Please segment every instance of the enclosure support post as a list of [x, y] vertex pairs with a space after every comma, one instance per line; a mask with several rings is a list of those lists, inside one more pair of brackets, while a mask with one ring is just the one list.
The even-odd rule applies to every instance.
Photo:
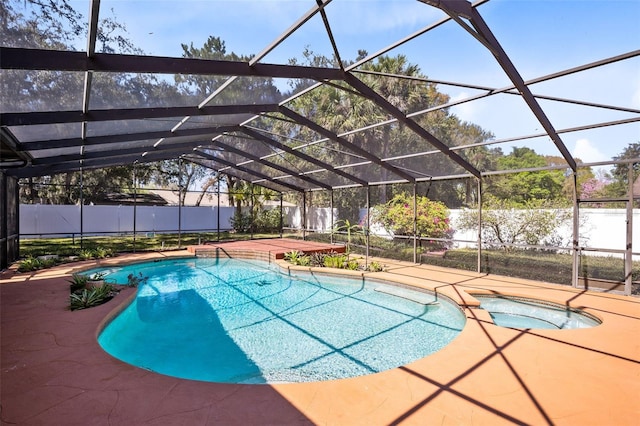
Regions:
[[417, 185], [415, 181], [413, 184], [413, 262], [418, 264], [417, 255]]
[[303, 200], [302, 219], [302, 232], [303, 240], [306, 240], [306, 193], [307, 192], [303, 191]]
[[250, 240], [253, 240], [255, 222], [254, 207], [254, 188], [252, 183], [250, 186], [250, 215], [249, 215], [251, 222], [249, 229], [250, 231]]
[[217, 219], [216, 217], [217, 223], [217, 242], [221, 241], [220, 240], [220, 188], [220, 177], [218, 174], [217, 187]]
[[577, 179], [577, 171], [572, 173], [573, 205], [572, 225], [573, 229], [572, 234], [572, 280], [571, 284], [573, 288], [578, 288], [579, 272], [580, 258], [579, 235], [579, 216], [580, 212], [579, 207], [579, 199]]
[[633, 169], [634, 163], [629, 163], [628, 168], [628, 197], [626, 213], [627, 218], [625, 260], [625, 283], [624, 294], [630, 297], [632, 290], [632, 275], [633, 261], [632, 257], [633, 219], [633, 205], [634, 201], [633, 186], [634, 182]]
[[334, 242], [334, 226], [335, 228], [334, 219], [334, 192], [333, 187], [330, 191], [330, 243], [333, 244]]
[[477, 272], [480, 273], [482, 272], [482, 178], [477, 178], [477, 194], [478, 214], [477, 221], [478, 219], [477, 228]]
[[136, 235], [137, 210], [137, 206], [136, 179], [136, 168], [134, 163], [133, 170], [133, 250], [134, 254], [136, 251]]
[[279, 226], [280, 234], [280, 238], [283, 238], [283, 228], [284, 224], [283, 215], [283, 194], [284, 193], [280, 192], [280, 219]]
[[181, 247], [181, 225], [182, 219], [181, 221], [182, 209], [182, 170], [183, 162], [182, 158], [179, 159], [178, 182], [178, 187], [179, 191], [178, 196], [178, 249], [182, 248]]
[[365, 268], [368, 268], [370, 249], [370, 212], [371, 208], [370, 201], [371, 197], [370, 190], [370, 186], [367, 186], [367, 195], [366, 199], [367, 205], [365, 231], [366, 252], [365, 253]]
[[80, 204], [80, 246], [82, 250], [84, 248], [83, 243], [83, 209], [84, 199], [83, 194], [84, 190], [83, 183], [83, 169], [81, 166], [80, 171], [80, 194], [79, 198]]

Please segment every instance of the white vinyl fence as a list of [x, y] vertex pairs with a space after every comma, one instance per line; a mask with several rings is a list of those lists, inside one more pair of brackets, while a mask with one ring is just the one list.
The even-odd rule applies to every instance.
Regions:
[[[74, 205], [35, 205], [21, 204], [20, 209], [20, 234], [24, 237], [57, 236], [69, 236], [83, 234], [87, 235], [110, 234], [125, 234], [134, 232], [134, 206], [120, 206], [86, 205], [82, 207], [82, 224], [80, 206]], [[180, 227], [181, 232], [208, 231], [216, 231], [218, 227], [218, 214], [220, 217], [220, 230], [228, 230], [232, 228], [230, 220], [233, 216], [235, 208], [231, 207], [184, 207], [180, 208], [176, 206], [135, 206], [135, 231], [141, 233], [170, 232], [177, 232]]]
[[[134, 206], [106, 206], [86, 205], [82, 207], [82, 230], [80, 222], [81, 208], [76, 205], [37, 205], [20, 204], [20, 233], [22, 237], [67, 236], [73, 235], [126, 234], [134, 232]], [[139, 233], [177, 232], [179, 227], [182, 232], [215, 232], [218, 228], [218, 214], [221, 231], [232, 229], [231, 220], [235, 211], [234, 207], [211, 207], [207, 206], [191, 207], [163, 206], [137, 206], [135, 214], [136, 220], [135, 231]], [[626, 211], [622, 209], [580, 209], [580, 240], [583, 245], [602, 249], [623, 250], [626, 245]], [[307, 208], [306, 228], [320, 232], [327, 232], [332, 229], [330, 208]], [[284, 206], [283, 211], [285, 226], [298, 229], [302, 228], [302, 213], [299, 207]], [[640, 209], [635, 209], [633, 213], [634, 230], [633, 235], [633, 252], [640, 252]], [[454, 240], [464, 240], [475, 241], [477, 237], [475, 231], [455, 231]], [[371, 224], [372, 234], [391, 237], [380, 225]], [[450, 216], [454, 225], [460, 214], [461, 210], [450, 210]], [[334, 209], [333, 219], [335, 223], [339, 218], [338, 211]], [[571, 229], [566, 229], [562, 231], [570, 237]], [[367, 213], [365, 208], [361, 212], [361, 218]], [[463, 242], [457, 247], [466, 246]], [[178, 227], [179, 215], [181, 219]]]
[[[71, 236], [75, 235], [128, 234], [134, 232], [134, 206], [84, 205], [81, 210], [80, 205], [62, 205], [20, 204], [20, 233], [22, 237]], [[180, 208], [176, 206], [135, 206], [135, 233], [177, 232], [179, 228], [183, 232], [212, 232], [218, 230], [218, 215], [220, 215], [219, 224], [221, 231], [232, 229], [231, 219], [235, 211], [234, 207], [187, 206]], [[308, 208], [307, 213], [307, 228], [323, 232], [332, 229], [330, 208]], [[282, 208], [285, 227], [301, 228], [302, 220], [301, 208], [286, 206]], [[334, 209], [334, 220], [337, 220], [337, 210]]]

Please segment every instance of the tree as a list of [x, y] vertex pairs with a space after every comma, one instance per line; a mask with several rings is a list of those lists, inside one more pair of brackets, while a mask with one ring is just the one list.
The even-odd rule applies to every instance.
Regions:
[[[47, 49], [74, 50], [74, 45], [84, 43], [88, 25], [68, 0], [12, 0], [0, 3], [0, 38], [10, 44], [22, 47]], [[4, 111], [44, 111], [56, 109], [80, 109], [79, 99], [76, 95], [81, 90], [83, 83], [83, 73], [70, 72], [3, 70], [1, 93]], [[129, 165], [104, 169], [84, 170], [82, 174], [84, 193], [80, 196], [80, 173], [73, 172], [27, 179], [26, 185], [21, 191], [22, 202], [75, 203], [82, 199], [88, 202], [99, 202], [110, 191], [130, 190], [132, 186], [134, 166]], [[94, 73], [90, 108], [106, 108], [121, 103], [129, 106], [166, 103], [177, 93], [165, 82], [160, 82], [154, 76], [125, 73]], [[142, 53], [127, 39], [126, 28], [113, 17], [109, 16], [100, 20], [98, 28], [98, 39], [97, 50], [110, 53]], [[68, 124], [47, 125], [45, 137], [53, 139], [72, 136]], [[138, 164], [135, 168], [140, 182], [146, 182], [150, 176], [149, 171], [153, 166]], [[89, 123], [90, 132], [100, 134], [100, 123]], [[128, 124], [124, 121], [119, 124], [125, 132]]]
[[[274, 198], [277, 193], [267, 188], [242, 181], [236, 181], [235, 186], [230, 189], [230, 197], [235, 203], [235, 212], [232, 221], [233, 228], [239, 232], [256, 232], [262, 230], [272, 232], [279, 227], [279, 211], [277, 216], [267, 211], [263, 208], [265, 202]], [[250, 206], [250, 210], [247, 214], [242, 212], [242, 206]]]
[[[523, 203], [493, 198], [489, 198], [482, 214], [482, 240], [488, 247], [499, 248], [510, 251], [517, 249], [514, 245], [522, 244], [533, 245], [566, 246], [571, 240], [571, 235], [566, 232], [571, 229], [571, 210], [555, 208], [548, 202], [541, 200], [530, 200]], [[462, 230], [477, 230], [478, 213], [477, 209], [464, 209], [454, 226]]]
[[[508, 200], [517, 204], [524, 205], [531, 201], [538, 200], [551, 200], [557, 202], [567, 202], [562, 192], [565, 178], [562, 170], [542, 170], [540, 171], [524, 171], [516, 173], [496, 176], [488, 181], [487, 192], [501, 200]], [[532, 149], [525, 147], [514, 147], [510, 154], [497, 159], [498, 170], [519, 170], [533, 168], [541, 168], [547, 166], [547, 162], [544, 156], [539, 155]]]
[[[358, 68], [365, 73], [356, 73], [357, 77], [397, 108], [407, 114], [428, 109], [448, 102], [448, 96], [438, 91], [436, 85], [419, 80], [426, 78], [417, 65], [412, 64], [405, 55], [390, 56], [384, 55]], [[293, 100], [287, 106], [333, 132], [338, 134], [391, 119], [391, 115], [372, 101], [357, 93], [343, 82], [318, 88]], [[380, 158], [388, 160], [393, 157], [417, 151], [427, 152], [435, 150], [431, 144], [405, 126], [396, 122], [345, 136], [348, 141]], [[472, 123], [463, 123], [445, 108], [428, 113], [416, 115], [413, 119], [449, 146], [484, 142], [493, 136]], [[427, 170], [428, 174], [435, 176], [449, 174], [461, 168], [442, 154], [400, 158], [389, 163], [413, 173], [418, 170]], [[302, 151], [330, 164], [341, 165], [362, 163], [363, 158], [335, 142], [328, 140], [321, 143], [312, 143]], [[282, 136], [281, 141], [293, 147], [320, 139], [319, 135], [288, 120], [263, 121], [264, 126]], [[458, 182], [448, 182], [439, 185], [430, 196], [435, 199], [441, 199], [451, 206], [456, 207], [470, 200], [470, 191], [457, 188]], [[387, 181], [399, 179], [393, 172], [374, 164], [350, 168], [349, 172], [369, 181]], [[355, 191], [339, 191], [347, 197], [337, 197], [334, 202], [341, 215], [349, 213], [351, 218], [357, 207], [365, 205], [365, 192]], [[484, 147], [477, 147], [467, 150], [473, 161], [483, 168], [494, 160], [490, 150]], [[304, 56], [306, 65], [330, 65], [335, 63], [335, 59], [325, 58], [306, 49]], [[377, 202], [384, 203], [400, 191], [390, 185], [377, 188], [373, 193]], [[282, 156], [282, 161], [303, 171], [312, 170], [307, 163], [291, 156]], [[348, 185], [353, 183], [330, 175], [333, 185]], [[307, 81], [299, 81], [293, 91], [306, 87]], [[360, 51], [359, 58], [366, 56], [366, 52]]]
[[[625, 163], [615, 164], [611, 170], [612, 182], [604, 187], [602, 192], [605, 197], [610, 197], [614, 198], [623, 197], [628, 193], [628, 185], [629, 175], [628, 177], [629, 164]], [[632, 173], [634, 183], [640, 175], [640, 142], [631, 143], [618, 155], [613, 157], [615, 161], [637, 159], [637, 162], [632, 163], [633, 172]]]

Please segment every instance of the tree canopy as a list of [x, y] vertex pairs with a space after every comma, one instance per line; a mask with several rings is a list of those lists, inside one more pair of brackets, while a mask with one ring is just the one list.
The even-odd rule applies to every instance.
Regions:
[[[425, 139], [398, 121], [369, 97], [341, 81], [333, 81], [287, 102], [286, 107], [340, 136], [347, 144], [341, 144], [277, 113], [266, 114], [250, 123], [252, 127], [263, 131], [274, 143], [270, 144], [239, 134], [229, 134], [219, 139], [239, 153], [214, 146], [202, 149], [211, 157], [179, 166], [176, 160], [136, 165], [136, 183], [189, 188], [199, 185], [205, 189], [222, 179], [226, 189], [238, 189], [236, 204], [242, 200], [240, 178], [256, 178], [250, 173], [223, 176], [211, 171], [221, 167], [214, 159], [237, 164], [246, 160], [239, 152], [267, 159], [272, 163], [255, 161], [245, 167], [259, 174], [277, 168], [291, 170], [291, 175], [278, 181], [313, 186], [314, 179], [337, 188], [355, 184], [346, 175], [369, 182], [379, 183], [403, 180], [393, 170], [372, 163], [358, 153], [363, 150], [376, 156], [403, 173], [424, 179], [463, 173], [463, 169], [437, 150]], [[494, 138], [492, 133], [473, 123], [463, 121], [447, 108], [431, 109], [448, 103], [449, 99], [408, 56], [385, 54], [354, 69], [352, 73], [394, 107], [407, 115], [450, 148], [473, 145], [457, 152], [479, 171], [524, 170], [517, 173], [494, 176], [485, 179], [484, 189], [489, 199], [504, 200], [523, 206], [531, 202], [545, 200], [564, 205], [571, 200], [572, 182], [561, 168], [565, 161], [561, 157], [539, 155], [531, 148], [515, 147], [506, 155], [498, 148], [489, 148], [484, 144]], [[136, 107], [244, 103], [277, 103], [316, 83], [305, 79], [292, 80], [287, 89], [277, 85], [273, 78], [253, 77], [236, 78], [179, 74], [172, 81], [149, 74], [117, 73], [95, 73], [90, 108], [107, 108], [124, 105]], [[68, 0], [11, 0], [0, 4], [0, 37], [18, 41], [26, 47], [70, 50], [87, 36], [87, 24]], [[63, 105], [70, 109], [80, 109], [79, 100], [71, 97], [83, 83], [81, 73], [18, 71], [25, 73], [19, 84], [9, 86], [3, 78], [3, 111], [46, 111], [48, 105]], [[23, 200], [74, 203], [80, 199], [77, 189], [79, 178], [75, 172], [29, 179], [22, 192]], [[131, 164], [117, 167], [84, 171], [83, 184], [88, 187], [82, 197], [86, 202], [98, 201], [110, 190], [132, 190], [134, 168]], [[207, 39], [181, 42], [182, 57], [250, 62], [254, 54], [232, 51], [221, 37], [210, 35]], [[130, 40], [125, 25], [112, 15], [101, 18], [97, 50], [106, 53], [143, 54]], [[428, 186], [429, 198], [440, 201], [450, 208], [472, 205], [479, 198], [471, 179], [447, 180]], [[604, 196], [622, 196], [628, 189], [627, 165], [621, 164], [611, 169], [611, 182], [600, 181], [587, 169], [580, 169], [578, 180], [582, 193]], [[366, 191], [354, 188], [340, 190], [334, 203], [343, 216], [358, 220], [358, 209], [366, 205]], [[291, 59], [290, 64], [329, 67], [338, 67], [338, 59], [318, 54], [306, 47], [301, 60]], [[398, 186], [381, 185], [372, 191], [373, 203], [383, 204], [407, 190]], [[640, 141], [629, 145], [615, 160], [640, 157]], [[226, 117], [197, 117], [197, 126], [221, 124]], [[329, 165], [340, 165], [341, 174], [330, 171], [317, 172], [318, 166], [309, 157]], [[318, 204], [328, 205], [328, 194], [316, 193], [313, 200]], [[134, 130], [125, 119], [118, 124], [123, 132]], [[360, 50], [349, 66], [368, 55]], [[640, 174], [640, 163], [634, 163], [634, 181]], [[558, 170], [525, 171], [558, 165]], [[242, 122], [236, 115], [229, 122]], [[292, 148], [305, 155], [296, 157]]]

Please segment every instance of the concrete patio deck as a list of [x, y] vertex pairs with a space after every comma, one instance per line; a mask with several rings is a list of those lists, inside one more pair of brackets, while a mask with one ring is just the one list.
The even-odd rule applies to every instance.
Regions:
[[[543, 283], [386, 260], [387, 271], [365, 275], [430, 289], [450, 297], [463, 305], [467, 323], [461, 334], [450, 344], [434, 354], [407, 365], [384, 372], [356, 378], [312, 383], [260, 385], [229, 385], [177, 379], [130, 366], [106, 354], [98, 345], [95, 335], [105, 317], [133, 294], [134, 289], [126, 289], [110, 302], [94, 308], [72, 312], [67, 309], [69, 292], [66, 280], [72, 271], [98, 262], [82, 262], [64, 265], [34, 274], [16, 274], [8, 270], [0, 277], [1, 329], [1, 424], [130, 425], [294, 425], [313, 424], [330, 425], [445, 424], [456, 425], [547, 424], [570, 425], [638, 425], [640, 414], [640, 299], [585, 291]], [[487, 312], [470, 307], [477, 302], [468, 294], [485, 292], [516, 295], [547, 300], [584, 309], [604, 322], [595, 328], [570, 330], [518, 330], [494, 326]], [[189, 255], [186, 251], [127, 255], [99, 262], [103, 264]]]

